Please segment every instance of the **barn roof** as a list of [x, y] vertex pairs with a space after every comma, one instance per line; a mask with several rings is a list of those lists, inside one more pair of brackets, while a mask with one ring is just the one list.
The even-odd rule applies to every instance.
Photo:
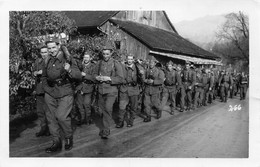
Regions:
[[65, 11], [65, 14], [70, 18], [76, 21], [76, 26], [81, 28], [88, 27], [97, 27], [101, 25], [109, 19], [119, 12], [120, 11]]
[[146, 25], [130, 21], [124, 21], [116, 19], [110, 19], [108, 20], [117, 25], [123, 30], [129, 34], [134, 37], [147, 46], [152, 50], [158, 51], [178, 54], [187, 55], [195, 57], [199, 57], [209, 59], [213, 59], [220, 58], [209, 52], [190, 42], [179, 35], [178, 34], [167, 31], [161, 29]]

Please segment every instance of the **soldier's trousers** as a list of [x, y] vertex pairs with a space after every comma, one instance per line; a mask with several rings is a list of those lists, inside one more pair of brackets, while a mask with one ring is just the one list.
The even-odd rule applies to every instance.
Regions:
[[234, 95], [236, 95], [238, 90], [237, 89], [237, 85], [238, 84], [234, 83], [231, 90], [230, 91], [230, 96], [232, 99]]
[[191, 85], [188, 83], [184, 83], [185, 93], [186, 93], [187, 107], [190, 108], [192, 103], [192, 89], [188, 89], [188, 87]]
[[208, 101], [212, 102], [214, 98], [215, 87], [213, 86], [211, 90], [208, 91], [208, 99], [209, 97]]
[[147, 116], [151, 116], [151, 109], [154, 107], [157, 111], [157, 112], [162, 110], [161, 104], [160, 101], [160, 93], [151, 94], [145, 93], [144, 102], [145, 109], [145, 113]]
[[[119, 116], [118, 114], [119, 120], [119, 122], [123, 122], [126, 117], [126, 119], [127, 123], [133, 124], [133, 122], [137, 113], [138, 103], [138, 95], [129, 96], [127, 93], [127, 92], [122, 93], [121, 91], [120, 93], [119, 110]], [[130, 104], [129, 110], [126, 109], [127, 105], [128, 105]]]
[[60, 98], [54, 98], [48, 94], [46, 92], [45, 95], [45, 99], [48, 109], [46, 114], [49, 122], [49, 130], [53, 137], [54, 138], [52, 139], [57, 141], [61, 136], [60, 137], [61, 132], [63, 133], [65, 138], [69, 138], [73, 136], [72, 131], [70, 114], [73, 106], [73, 102], [74, 98], [73, 95], [68, 95], [64, 97]]
[[85, 93], [83, 96], [84, 100], [83, 101], [84, 109], [84, 113], [82, 113], [83, 118], [90, 118], [91, 114], [91, 104], [92, 98], [91, 100], [92, 94], [93, 93]]
[[170, 101], [170, 105], [172, 110], [176, 109], [176, 94], [177, 94], [176, 90], [176, 86], [174, 86], [174, 87], [170, 89], [166, 88], [164, 88], [162, 98], [162, 104], [161, 102], [162, 109], [166, 104], [169, 99]]
[[226, 101], [227, 100], [229, 88], [229, 84], [222, 84], [220, 88], [221, 99], [224, 101]]
[[98, 128], [99, 126], [100, 132], [104, 133], [109, 134], [110, 128], [113, 123], [112, 114], [113, 110], [113, 106], [118, 95], [117, 91], [112, 93], [104, 94], [99, 94], [98, 99], [98, 105], [102, 110], [102, 117], [99, 117], [96, 119], [97, 123]]
[[207, 105], [209, 97], [209, 92], [208, 88], [206, 88], [202, 91], [204, 92], [203, 95], [204, 95], [202, 99], [202, 102], [205, 104], [203, 105]]
[[198, 86], [195, 90], [194, 102], [193, 106], [194, 104], [194, 108], [197, 108], [198, 104], [201, 104], [204, 98], [204, 89], [199, 87]]
[[247, 84], [241, 84], [240, 87], [240, 97], [241, 99], [245, 99], [247, 91]]
[[82, 120], [83, 116], [82, 114], [84, 114], [84, 106], [83, 95], [78, 91], [76, 95], [75, 102], [81, 117]]
[[179, 89], [180, 93], [180, 106], [182, 110], [184, 110], [185, 100], [185, 95], [186, 97], [185, 92], [185, 90], [183, 86], [182, 85]]
[[45, 102], [44, 95], [44, 94], [40, 95], [37, 95], [36, 98], [37, 112], [38, 118], [40, 121], [40, 126], [42, 127], [46, 127], [48, 124], [46, 114], [47, 107]]

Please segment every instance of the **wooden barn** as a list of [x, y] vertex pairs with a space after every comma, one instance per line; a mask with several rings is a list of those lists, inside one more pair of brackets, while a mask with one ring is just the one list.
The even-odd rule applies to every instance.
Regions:
[[151, 56], [155, 57], [160, 62], [164, 63], [169, 60], [171, 60], [178, 64], [183, 64], [187, 61], [191, 61], [198, 65], [204, 65], [208, 64], [221, 65], [217, 56], [201, 48], [180, 36], [169, 19], [165, 11], [67, 11], [66, 14], [69, 18], [74, 19], [78, 27], [78, 31], [83, 34], [93, 34], [101, 32], [107, 34], [108, 38], [112, 40], [115, 44], [115, 46], [121, 53], [132, 54], [141, 59], [147, 60], [151, 58]]

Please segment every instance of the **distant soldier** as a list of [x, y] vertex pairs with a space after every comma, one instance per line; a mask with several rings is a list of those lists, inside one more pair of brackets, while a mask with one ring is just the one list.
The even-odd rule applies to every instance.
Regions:
[[214, 72], [213, 71], [209, 71], [208, 76], [209, 81], [209, 85], [208, 94], [209, 98], [208, 102], [211, 104], [213, 102], [214, 98], [215, 82]]
[[48, 109], [45, 102], [44, 97], [44, 91], [42, 83], [42, 74], [44, 66], [45, 63], [43, 62], [47, 61], [48, 57], [48, 50], [46, 45], [40, 47], [40, 55], [36, 60], [34, 66], [33, 73], [36, 78], [36, 91], [35, 89], [36, 97], [36, 106], [38, 118], [40, 121], [40, 131], [35, 134], [37, 136], [35, 137], [45, 136], [49, 136], [50, 134], [48, 126], [48, 122], [46, 116], [46, 110]]
[[88, 51], [87, 50], [84, 54], [82, 64], [82, 73], [81, 71], [82, 78], [82, 82], [77, 88], [78, 92], [82, 95], [83, 107], [80, 111], [81, 117], [81, 124], [86, 124], [88, 125], [92, 123], [91, 114], [91, 103], [92, 95], [94, 88], [95, 79], [94, 76], [95, 64], [91, 62], [91, 53]]
[[180, 85], [181, 85], [181, 80], [180, 76], [177, 72], [175, 67], [174, 66], [172, 61], [170, 61], [165, 65], [167, 66], [167, 70], [165, 70], [165, 77], [163, 93], [162, 102], [162, 107], [165, 106], [169, 98], [170, 102], [170, 105], [171, 109], [170, 114], [173, 115], [176, 109], [176, 102], [177, 86]]
[[233, 96], [236, 96], [238, 91], [238, 87], [237, 86], [239, 81], [238, 80], [236, 71], [233, 71], [235, 72], [231, 74], [232, 76], [233, 82], [232, 89], [230, 91], [230, 98], [233, 98]]
[[195, 88], [195, 93], [193, 105], [193, 109], [195, 110], [199, 107], [202, 106], [202, 102], [204, 95], [204, 91], [205, 83], [203, 79], [205, 79], [205, 77], [203, 77], [204, 72], [205, 74], [205, 69], [201, 69], [203, 70], [197, 70], [196, 75], [196, 80], [194, 88]]
[[[132, 127], [134, 122], [135, 117], [137, 113], [138, 103], [138, 96], [140, 92], [139, 87], [139, 82], [141, 78], [143, 78], [144, 73], [144, 69], [139, 69], [142, 67], [135, 64], [134, 63], [134, 56], [130, 53], [127, 57], [126, 64], [123, 64], [124, 80], [123, 84], [120, 87], [119, 111], [119, 122], [116, 126], [116, 128], [122, 128], [124, 125], [124, 121], [128, 122], [127, 123], [127, 127]], [[127, 105], [129, 105], [129, 107], [127, 110]]]
[[46, 153], [50, 153], [58, 151], [62, 149], [61, 135], [60, 132], [62, 132], [65, 139], [65, 150], [70, 150], [73, 146], [73, 135], [72, 131], [70, 114], [73, 106], [74, 96], [73, 98], [74, 91], [72, 87], [72, 79], [81, 79], [80, 71], [77, 66], [75, 60], [68, 57], [67, 52], [60, 50], [60, 47], [65, 48], [62, 46], [60, 46], [58, 39], [54, 37], [47, 40], [46, 44], [49, 52], [50, 57], [47, 62], [43, 71], [43, 82], [45, 94], [45, 100], [48, 107], [47, 118], [49, 122], [49, 128], [51, 133], [53, 137], [53, 142], [52, 146], [46, 149]]
[[[194, 67], [195, 68], [193, 64], [192, 63], [192, 66], [190, 62], [186, 62], [186, 65], [181, 75], [183, 85], [185, 90], [187, 103], [187, 111], [190, 111], [191, 110], [192, 98], [192, 93], [194, 89], [194, 87], [196, 80], [196, 72], [194, 71]], [[190, 66], [190, 64], [192, 69], [191, 71]]]
[[228, 94], [229, 89], [232, 89], [233, 81], [232, 77], [230, 76], [232, 75], [229, 75], [228, 71], [223, 71], [221, 76], [219, 80], [220, 91], [221, 95], [221, 102], [227, 102]]
[[159, 69], [155, 67], [155, 60], [152, 58], [153, 59], [149, 60], [149, 66], [146, 71], [145, 73], [145, 77], [144, 82], [146, 86], [145, 87], [145, 93], [144, 102], [146, 117], [144, 120], [144, 122], [150, 122], [151, 120], [151, 109], [154, 108], [156, 109], [157, 115], [157, 119], [161, 118], [162, 108], [160, 101], [160, 95], [161, 91], [160, 88], [162, 85], [164, 81], [164, 72]]
[[[177, 98], [179, 95], [179, 102], [180, 108], [180, 112], [184, 112], [185, 100], [185, 95], [186, 97], [185, 92], [185, 90], [183, 85], [182, 80], [179, 81], [182, 83], [177, 86]], [[182, 76], [182, 70], [181, 65], [178, 65], [176, 69], [177, 69], [177, 72], [180, 77], [181, 80]]]
[[112, 42], [107, 41], [102, 51], [102, 60], [98, 61], [96, 65], [95, 74], [95, 78], [98, 83], [97, 89], [98, 95], [98, 106], [103, 109], [102, 110], [102, 116], [98, 118], [99, 125], [98, 125], [100, 130], [99, 135], [102, 139], [107, 139], [110, 134], [110, 129], [112, 122], [112, 116], [113, 106], [117, 97], [118, 97], [118, 88], [117, 86], [123, 83], [123, 79], [124, 79], [122, 68], [119, 62], [111, 57], [113, 53], [113, 47], [111, 43]]
[[248, 86], [248, 79], [247, 74], [246, 76], [244, 72], [242, 72], [239, 82], [240, 84], [240, 100], [244, 100], [246, 97], [247, 90]]

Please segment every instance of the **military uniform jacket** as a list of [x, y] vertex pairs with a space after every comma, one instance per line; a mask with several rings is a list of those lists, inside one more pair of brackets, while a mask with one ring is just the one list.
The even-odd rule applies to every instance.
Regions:
[[94, 77], [95, 78], [99, 75], [104, 76], [108, 76], [111, 78], [111, 82], [107, 83], [106, 82], [100, 83], [98, 85], [98, 90], [100, 94], [116, 93], [118, 90], [117, 86], [123, 83], [124, 76], [123, 75], [123, 71], [121, 66], [120, 63], [112, 58], [110, 58], [107, 62], [103, 60], [98, 61], [96, 65]]
[[89, 64], [85, 65], [83, 63], [82, 69], [83, 67], [82, 72], [86, 73], [86, 76], [82, 77], [82, 81], [80, 85], [78, 86], [77, 86], [76, 90], [78, 91], [82, 91], [84, 93], [92, 93], [94, 89], [95, 78], [94, 76], [95, 64], [90, 62]]
[[145, 93], [150, 94], [156, 94], [161, 92], [161, 90], [160, 89], [164, 81], [165, 77], [163, 71], [158, 69], [159, 68], [155, 67], [152, 69], [148, 68], [145, 73], [145, 79], [152, 79], [155, 81], [151, 84], [146, 84], [145, 89]]
[[[57, 56], [58, 57], [54, 57], [50, 56], [48, 61], [44, 68], [43, 73], [43, 83], [44, 91], [54, 98], [61, 98], [68, 95], [72, 95], [74, 92], [72, 88], [72, 84], [70, 80], [71, 79], [76, 79], [80, 80], [81, 78], [81, 73], [76, 64], [75, 60], [71, 58], [71, 64], [70, 69], [71, 67], [71, 71], [69, 74], [65, 71], [64, 66], [64, 65], [66, 61], [64, 54], [60, 50]], [[54, 83], [58, 80], [63, 80], [61, 79], [66, 80], [66, 84], [59, 85], [57, 84], [49, 85], [50, 82]]]
[[[36, 85], [36, 93], [37, 95], [44, 94], [44, 91], [42, 83], [42, 75], [37, 75], [35, 80], [36, 82], [35, 81]], [[37, 58], [36, 60], [33, 68], [33, 72], [37, 71], [45, 69], [44, 68], [44, 60], [41, 58]]]
[[210, 74], [209, 77], [209, 87], [212, 88], [213, 88], [215, 81], [214, 74]]
[[172, 90], [173, 92], [176, 87], [177, 85], [178, 87], [179, 88], [182, 83], [181, 82], [181, 78], [177, 71], [173, 70], [174, 71], [170, 71], [166, 70], [165, 73], [165, 75], [164, 88], [168, 89], [171, 93]]
[[227, 75], [225, 74], [221, 76], [220, 75], [219, 84], [221, 84], [221, 86], [228, 86], [228, 84], [234, 85], [233, 84], [233, 80], [231, 76], [232, 75]]
[[240, 83], [239, 81], [240, 85], [244, 84], [248, 85], [248, 79], [245, 75], [244, 78], [241, 74], [240, 81]]
[[196, 81], [196, 75], [195, 71], [189, 70], [184, 70], [181, 75], [182, 77], [182, 81], [183, 83], [188, 82], [190, 85], [191, 86], [193, 87], [195, 85]]
[[120, 87], [120, 92], [125, 93], [126, 93], [130, 96], [139, 95], [140, 91], [139, 88], [138, 79], [137, 79], [139, 76], [136, 65], [134, 64], [133, 63], [132, 67], [127, 66], [129, 65], [122, 64], [122, 67], [124, 75], [124, 81], [123, 83]]

